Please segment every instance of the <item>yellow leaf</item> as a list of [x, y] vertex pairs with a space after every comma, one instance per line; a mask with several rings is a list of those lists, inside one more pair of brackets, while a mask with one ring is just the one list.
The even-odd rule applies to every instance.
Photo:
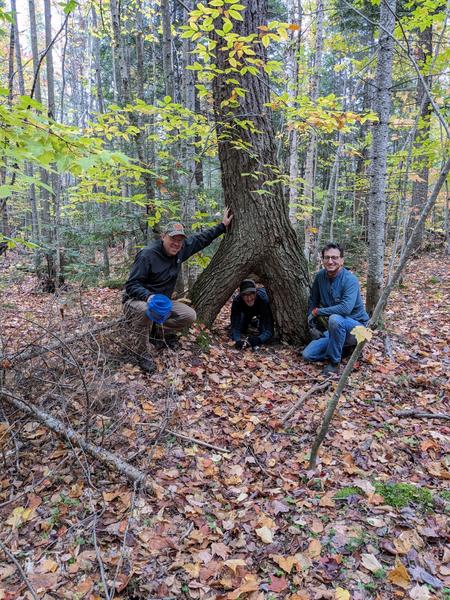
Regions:
[[363, 340], [370, 341], [373, 335], [373, 332], [369, 329], [363, 326], [356, 326], [351, 330], [351, 334], [355, 336], [357, 340], [358, 344], [359, 343], [365, 341]]
[[26, 509], [23, 507], [16, 507], [12, 512], [6, 523], [14, 528], [17, 528], [25, 522], [35, 517], [34, 509], [30, 508]]
[[285, 572], [290, 573], [293, 567], [297, 562], [297, 560], [296, 556], [284, 557], [280, 555], [271, 555], [271, 558], [277, 563], [279, 567], [285, 571]]
[[350, 600], [350, 593], [346, 590], [342, 588], [338, 587], [337, 587], [335, 591], [335, 599], [338, 600]]
[[195, 578], [199, 576], [200, 568], [200, 563], [196, 562], [198, 563], [187, 563], [183, 565], [183, 568], [190, 576]]
[[410, 581], [410, 577], [408, 571], [402, 563], [400, 563], [388, 573], [388, 578], [393, 584], [398, 586], [404, 589], [408, 588]]
[[262, 526], [264, 527], [258, 528], [255, 531], [258, 536], [265, 544], [269, 544], [273, 542], [273, 531], [268, 528], [267, 526]]
[[292, 31], [296, 31], [300, 30], [300, 26], [296, 24], [289, 24], [288, 27], [288, 29]]

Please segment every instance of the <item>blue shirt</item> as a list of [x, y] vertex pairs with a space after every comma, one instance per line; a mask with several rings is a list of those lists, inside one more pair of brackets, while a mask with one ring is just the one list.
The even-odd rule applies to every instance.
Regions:
[[343, 268], [334, 278], [329, 278], [325, 269], [321, 269], [316, 275], [313, 284], [308, 302], [308, 316], [315, 307], [318, 307], [317, 316], [328, 316], [335, 314], [355, 319], [365, 325], [369, 319], [361, 296], [359, 282], [356, 276], [347, 269]]

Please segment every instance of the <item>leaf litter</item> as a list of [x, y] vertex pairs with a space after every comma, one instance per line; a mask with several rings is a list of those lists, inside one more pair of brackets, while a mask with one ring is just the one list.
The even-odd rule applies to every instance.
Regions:
[[[103, 367], [101, 389], [93, 386], [95, 441], [151, 476], [156, 488], [150, 496], [36, 424], [3, 406], [0, 435], [4, 466], [0, 482], [1, 542], [16, 559], [39, 598], [95, 599], [113, 596], [117, 599], [162, 598], [288, 598], [292, 600], [393, 598], [432, 599], [448, 597], [450, 552], [445, 546], [448, 504], [448, 464], [445, 454], [450, 428], [444, 420], [397, 417], [396, 411], [412, 408], [447, 412], [449, 324], [442, 319], [448, 298], [442, 262], [435, 256], [423, 256], [411, 264], [402, 288], [395, 291], [385, 314], [394, 351], [392, 360], [385, 355], [382, 336], [376, 332], [345, 392], [314, 472], [308, 471], [309, 450], [330, 394], [322, 390], [306, 399], [285, 427], [281, 418], [319, 378], [319, 368], [302, 363], [294, 349], [284, 346], [269, 347], [257, 353], [235, 351], [226, 336], [229, 306], [223, 310], [211, 332], [196, 327], [184, 338], [179, 353], [165, 352], [157, 359], [158, 372], [151, 378], [141, 374], [133, 361], [117, 360], [112, 350], [111, 367]], [[2, 343], [15, 350], [42, 334], [36, 323], [54, 323], [62, 311], [43, 294], [24, 295], [23, 288], [33, 283], [28, 279], [8, 289], [8, 300], [21, 306], [5, 324]], [[83, 399], [78, 381], [71, 378], [67, 375], [42, 386], [42, 396], [30, 399], [63, 415], [73, 427], [83, 427]], [[32, 597], [17, 567], [0, 546], [0, 600]], [[117, 291], [97, 289], [83, 292], [83, 311], [98, 320], [115, 318], [120, 310]], [[58, 330], [62, 337], [80, 324], [80, 306], [68, 292]], [[99, 358], [81, 347], [79, 356], [88, 385], [98, 376]], [[48, 377], [44, 361], [35, 377]], [[209, 349], [197, 341], [207, 337]], [[25, 395], [27, 387], [22, 375], [21, 385]]]

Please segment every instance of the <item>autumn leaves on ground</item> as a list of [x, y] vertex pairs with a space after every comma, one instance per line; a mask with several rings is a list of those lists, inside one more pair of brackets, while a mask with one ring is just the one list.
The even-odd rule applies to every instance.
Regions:
[[[68, 425], [83, 431], [89, 403], [92, 415], [89, 440], [117, 454], [152, 478], [156, 494], [150, 495], [17, 411], [2, 399], [0, 421], [2, 476], [0, 482], [0, 598], [137, 599], [187, 598], [262, 599], [416, 599], [449, 598], [450, 550], [445, 544], [449, 473], [444, 454], [450, 428], [448, 419], [395, 416], [400, 410], [415, 409], [431, 413], [448, 413], [448, 337], [446, 261], [439, 255], [424, 255], [410, 264], [402, 286], [394, 292], [386, 313], [387, 337], [377, 332], [346, 389], [314, 472], [308, 472], [308, 454], [331, 390], [318, 390], [283, 424], [283, 416], [306, 391], [320, 382], [319, 367], [304, 364], [291, 346], [272, 346], [257, 353], [235, 351], [225, 335], [229, 307], [225, 307], [212, 332], [196, 328], [185, 338], [178, 353], [167, 350], [158, 361], [158, 373], [151, 377], [142, 375], [119, 335], [98, 334], [24, 362], [4, 363], [2, 386], [27, 402], [34, 403]], [[57, 298], [39, 293], [35, 279], [17, 276], [17, 260], [9, 259], [2, 264], [2, 322], [2, 354], [10, 356], [32, 343], [39, 347], [120, 316], [120, 291], [111, 289], [69, 290]]]

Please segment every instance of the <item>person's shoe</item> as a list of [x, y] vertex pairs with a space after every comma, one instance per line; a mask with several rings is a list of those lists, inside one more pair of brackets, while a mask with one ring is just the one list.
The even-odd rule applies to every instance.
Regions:
[[339, 364], [330, 363], [326, 365], [322, 371], [322, 375], [326, 377], [329, 377], [338, 374], [339, 370]]
[[156, 370], [156, 366], [153, 358], [149, 353], [145, 353], [140, 356], [138, 363], [141, 370], [150, 375], [154, 373]]
[[150, 338], [150, 342], [156, 349], [161, 350], [168, 348], [175, 350], [179, 347], [179, 343], [178, 338], [175, 334], [167, 334], [163, 339], [159, 338]]
[[356, 347], [356, 345], [347, 345], [343, 347], [342, 354], [342, 358], [347, 358], [351, 356]]

